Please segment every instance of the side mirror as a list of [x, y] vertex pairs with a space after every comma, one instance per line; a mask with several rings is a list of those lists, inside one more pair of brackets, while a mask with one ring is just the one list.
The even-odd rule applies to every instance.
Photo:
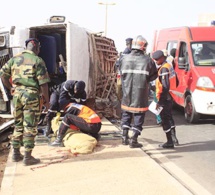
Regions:
[[184, 69], [188, 70], [188, 63], [186, 61], [185, 57], [179, 57], [178, 61], [178, 65], [179, 69]]

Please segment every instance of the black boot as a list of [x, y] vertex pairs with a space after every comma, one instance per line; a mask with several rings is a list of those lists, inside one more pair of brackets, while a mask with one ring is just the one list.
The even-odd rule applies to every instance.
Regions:
[[138, 131], [134, 131], [132, 136], [130, 140], [129, 146], [131, 147], [129, 148], [139, 148], [143, 146], [142, 144], [138, 143], [137, 139], [140, 134]]
[[128, 145], [129, 143], [129, 136], [128, 135], [129, 129], [123, 129], [122, 140], [122, 145]]
[[58, 135], [54, 142], [51, 143], [50, 146], [57, 147], [64, 147], [62, 140], [63, 140], [63, 136], [59, 135]]
[[160, 147], [169, 149], [173, 149], [174, 147], [174, 145], [171, 134], [171, 131], [170, 131], [166, 133], [167, 141], [167, 142], [161, 145], [158, 146]]
[[37, 159], [32, 156], [31, 155], [32, 151], [25, 151], [25, 153], [23, 161], [24, 165], [27, 166], [36, 164], [40, 163], [40, 159]]
[[47, 137], [51, 134], [52, 130], [51, 125], [51, 121], [49, 120], [47, 120], [47, 126], [45, 130], [44, 135]]
[[23, 156], [20, 152], [20, 148], [14, 148], [13, 151], [12, 161], [14, 162], [18, 162], [22, 160], [23, 160]]
[[176, 136], [176, 133], [175, 128], [172, 128], [171, 131], [172, 139], [175, 146], [178, 146], [179, 144], [179, 142]]
[[50, 144], [50, 146], [57, 147], [63, 147], [64, 146], [63, 143], [63, 138], [68, 128], [68, 126], [64, 125], [63, 121], [60, 126], [58, 131], [56, 140]]

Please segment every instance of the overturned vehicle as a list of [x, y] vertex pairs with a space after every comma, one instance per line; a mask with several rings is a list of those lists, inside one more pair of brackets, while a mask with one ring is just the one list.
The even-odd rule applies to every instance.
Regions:
[[[36, 26], [30, 26], [26, 28], [22, 28], [14, 26], [0, 29], [0, 68], [13, 56], [19, 53], [25, 49], [25, 40], [29, 38], [38, 38], [41, 44], [41, 49], [39, 56], [43, 58], [46, 64], [51, 81], [49, 85], [50, 88], [63, 82], [68, 79], [85, 81], [86, 87], [87, 97], [95, 99], [95, 111], [105, 117], [117, 117], [118, 98], [116, 94], [116, 73], [114, 68], [117, 57], [117, 52], [114, 41], [110, 38], [104, 37], [99, 33], [94, 33], [90, 32], [84, 28], [65, 20], [65, 17], [59, 16], [52, 16], [47, 24]], [[5, 135], [4, 137], [8, 137], [8, 130], [11, 132], [14, 121], [12, 114], [12, 105], [6, 89], [0, 81], [1, 96], [0, 94], [0, 136]]]

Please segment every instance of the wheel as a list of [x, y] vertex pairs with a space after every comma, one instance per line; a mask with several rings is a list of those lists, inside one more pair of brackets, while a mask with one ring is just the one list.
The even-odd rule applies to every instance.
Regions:
[[188, 95], [185, 100], [185, 109], [184, 107], [185, 119], [190, 123], [197, 123], [200, 117], [200, 114], [196, 112], [195, 107], [192, 100], [192, 96], [190, 95]]

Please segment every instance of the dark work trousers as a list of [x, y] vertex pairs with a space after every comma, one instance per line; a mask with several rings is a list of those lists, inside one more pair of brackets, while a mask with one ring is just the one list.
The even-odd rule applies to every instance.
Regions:
[[122, 111], [122, 116], [121, 123], [122, 129], [129, 129], [131, 128], [132, 118], [133, 116], [133, 121], [132, 130], [134, 131], [138, 131], [140, 135], [143, 128], [142, 126], [144, 122], [145, 115], [145, 111], [144, 113], [133, 113], [125, 111]]
[[58, 101], [59, 99], [59, 95], [58, 93], [54, 91], [51, 95], [50, 98], [50, 107], [46, 116], [47, 120], [50, 121], [56, 116], [56, 114], [59, 110], [59, 105]]
[[160, 114], [162, 121], [162, 126], [165, 133], [168, 133], [171, 129], [171, 128], [175, 127], [175, 123], [173, 118], [172, 115], [172, 100], [166, 100], [163, 105], [163, 109]]
[[64, 133], [68, 129], [70, 125], [73, 125], [79, 128], [83, 133], [90, 134], [95, 134], [99, 132], [101, 128], [101, 123], [88, 123], [82, 118], [72, 114], [66, 114], [64, 117], [59, 129], [60, 131], [59, 133], [63, 132]]

